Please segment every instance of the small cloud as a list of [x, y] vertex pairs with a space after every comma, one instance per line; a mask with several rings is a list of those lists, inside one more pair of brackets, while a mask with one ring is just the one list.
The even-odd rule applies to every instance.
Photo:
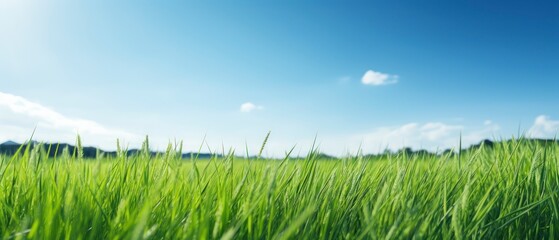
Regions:
[[536, 118], [534, 122], [534, 123], [530, 129], [529, 128], [528, 135], [529, 137], [544, 138], [548, 138], [555, 137], [559, 132], [559, 121], [550, 119], [550, 117], [545, 115], [541, 115], [537, 117]]
[[493, 124], [494, 123], [490, 120], [485, 120], [484, 123], [485, 126], [488, 126]]
[[245, 102], [247, 103], [243, 103], [240, 107], [240, 111], [246, 113], [248, 113], [257, 110], [263, 110], [264, 108], [263, 106], [259, 106], [254, 104], [255, 103], [249, 102]]
[[396, 75], [392, 75], [384, 73], [378, 72], [372, 70], [368, 70], [363, 76], [362, 79], [362, 83], [366, 85], [378, 86], [383, 85], [394, 84], [398, 82], [398, 78], [400, 78]]

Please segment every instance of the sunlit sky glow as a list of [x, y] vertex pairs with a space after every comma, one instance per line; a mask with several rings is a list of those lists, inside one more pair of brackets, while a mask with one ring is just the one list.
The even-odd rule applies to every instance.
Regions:
[[213, 151], [233, 146], [241, 156], [247, 145], [252, 155], [257, 151], [267, 132], [272, 131], [265, 154], [279, 156], [294, 145], [301, 154], [309, 149], [316, 135], [323, 152], [336, 155], [356, 152], [360, 147], [367, 153], [407, 146], [432, 150], [456, 147], [461, 135], [465, 144], [476, 143], [485, 138], [505, 139], [523, 132], [533, 137], [553, 138], [559, 130], [559, 4], [553, 1], [432, 1], [367, 3], [363, 1], [347, 2], [226, 2], [62, 1], [0, 1], [0, 142], [8, 140], [25, 141], [36, 127], [35, 140], [73, 143], [78, 132], [85, 144], [110, 149], [116, 148], [116, 138], [124, 139], [132, 147], [138, 147], [144, 136], [149, 135], [153, 146], [161, 150], [170, 141], [183, 139], [187, 151], [196, 151], [204, 138]]

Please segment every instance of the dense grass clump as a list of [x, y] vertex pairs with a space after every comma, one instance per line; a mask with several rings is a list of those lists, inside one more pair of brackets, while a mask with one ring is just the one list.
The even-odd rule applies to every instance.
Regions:
[[249, 160], [234, 158], [233, 154], [209, 160], [181, 160], [173, 150], [155, 157], [146, 152], [131, 156], [119, 154], [115, 157], [100, 157], [96, 159], [84, 159], [78, 154], [67, 153], [54, 159], [46, 157], [45, 148], [24, 149], [14, 156], [0, 156], [0, 236], [4, 239], [272, 239], [405, 239], [413, 238], [500, 239], [556, 239], [559, 235], [559, 148], [555, 145], [518, 140], [505, 142], [465, 153], [439, 156], [428, 156], [397, 154], [371, 159], [360, 157], [350, 157], [339, 160], [320, 160], [315, 152], [311, 152], [306, 159], [264, 160]]

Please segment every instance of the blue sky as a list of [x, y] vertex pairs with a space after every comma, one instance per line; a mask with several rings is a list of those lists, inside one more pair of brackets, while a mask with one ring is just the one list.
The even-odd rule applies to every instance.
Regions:
[[382, 1], [377, 3], [329, 1], [315, 2], [222, 2], [74, 1], [54, 1], [44, 2], [6, 0], [0, 4], [0, 140], [23, 140], [37, 127], [37, 139], [47, 141], [71, 141], [79, 131], [86, 144], [114, 149], [116, 137], [123, 138], [133, 146], [137, 146], [144, 135], [149, 134], [156, 148], [162, 148], [171, 139], [183, 139], [188, 150], [197, 149], [205, 135], [211, 149], [234, 146], [241, 154], [246, 143], [254, 153], [268, 131], [272, 131], [267, 154], [278, 155], [297, 143], [299, 151], [308, 150], [316, 134], [324, 152], [338, 155], [356, 151], [361, 145], [365, 152], [376, 152], [387, 147], [393, 149], [404, 146], [433, 149], [456, 146], [461, 133], [467, 143], [474, 143], [484, 138], [507, 138], [521, 131], [536, 137], [554, 137], [559, 128], [559, 4], [552, 1]]

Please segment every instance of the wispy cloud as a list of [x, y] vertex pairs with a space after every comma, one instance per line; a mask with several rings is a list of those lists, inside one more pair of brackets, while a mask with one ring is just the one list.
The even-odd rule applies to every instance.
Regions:
[[406, 147], [410, 147], [414, 149], [426, 149], [432, 151], [448, 149], [457, 147], [461, 137], [464, 146], [476, 143], [487, 138], [491, 139], [500, 129], [499, 125], [492, 123], [484, 122], [484, 124], [476, 127], [468, 127], [461, 125], [450, 124], [439, 122], [429, 122], [425, 123], [409, 123], [401, 125], [384, 127], [377, 128], [370, 132], [353, 136], [351, 142], [355, 142], [359, 139], [361, 141], [364, 151], [369, 152], [380, 152], [385, 149], [396, 150]]
[[378, 72], [372, 70], [368, 70], [363, 76], [361, 82], [366, 85], [379, 86], [383, 85], [394, 84], [398, 82], [398, 78], [400, 78], [396, 75], [392, 75], [384, 73]]
[[552, 120], [549, 116], [543, 115], [541, 115], [536, 117], [532, 126], [527, 133], [528, 137], [543, 138], [552, 138], [556, 137], [557, 134], [559, 134], [559, 120]]
[[375, 146], [378, 148], [385, 147], [389, 149], [394, 150], [406, 147], [410, 147], [419, 148], [436, 146], [445, 147], [451, 146], [458, 141], [460, 133], [463, 129], [463, 126], [459, 125], [450, 125], [438, 122], [432, 122], [424, 124], [410, 123], [399, 126], [385, 127], [378, 128], [363, 136], [363, 144], [367, 146]]
[[251, 102], [247, 102], [242, 104], [241, 103], [240, 110], [241, 112], [246, 113], [252, 112], [256, 110], [263, 110], [264, 108], [263, 106], [255, 105], [255, 104]]
[[22, 97], [7, 93], [0, 92], [0, 131], [2, 135], [0, 140], [13, 139], [19, 140], [30, 136], [32, 130], [36, 127], [39, 134], [44, 133], [48, 136], [46, 140], [55, 141], [71, 141], [79, 133], [87, 141], [92, 144], [114, 147], [115, 138], [134, 139], [138, 138], [138, 135], [123, 130], [106, 127], [92, 120], [68, 117], [52, 109], [35, 102], [30, 101]]

